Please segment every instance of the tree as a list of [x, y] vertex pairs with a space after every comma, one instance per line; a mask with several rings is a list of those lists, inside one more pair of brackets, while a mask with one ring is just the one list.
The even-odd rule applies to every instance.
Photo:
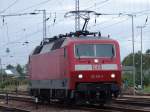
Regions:
[[147, 51], [146, 49], [146, 54], [150, 54], [150, 49], [148, 49]]
[[10, 64], [6, 66], [6, 69], [12, 69], [16, 68], [12, 65]]
[[[144, 85], [150, 85], [150, 79], [149, 81], [150, 77], [150, 74], [148, 75], [145, 74], [145, 72], [150, 70], [150, 56], [146, 54], [142, 54], [143, 58], [143, 64], [142, 62], [143, 66], [143, 81]], [[140, 85], [141, 69], [140, 70], [141, 64], [141, 51], [137, 51], [139, 52], [135, 53], [135, 70], [136, 68], [135, 72], [137, 73], [135, 73], [136, 77], [135, 75], [136, 84], [139, 85]], [[123, 59], [122, 64], [124, 66], [133, 66], [133, 55], [132, 53], [130, 54]], [[133, 78], [132, 79], [133, 75], [132, 74], [128, 75], [130, 74], [126, 73], [123, 75], [123, 80], [129, 80], [127, 81], [131, 84], [130, 82], [132, 82]], [[149, 48], [146, 52], [146, 53], [150, 53], [150, 49]]]
[[23, 75], [23, 69], [20, 64], [17, 64], [16, 68], [17, 72], [21, 75]]

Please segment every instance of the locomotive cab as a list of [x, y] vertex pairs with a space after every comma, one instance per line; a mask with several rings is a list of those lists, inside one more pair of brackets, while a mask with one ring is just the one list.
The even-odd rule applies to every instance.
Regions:
[[97, 38], [95, 39], [88, 39], [84, 38], [82, 39], [77, 39], [72, 42], [71, 41], [69, 46], [72, 50], [68, 51], [70, 52], [69, 56], [71, 61], [70, 64], [70, 87], [72, 90], [76, 90], [76, 93], [79, 98], [77, 99], [81, 99], [84, 98], [84, 100], [90, 99], [91, 102], [96, 102], [109, 101], [112, 97], [112, 96], [116, 97], [118, 96], [120, 92], [121, 80], [121, 73], [120, 54], [118, 42], [110, 39]]

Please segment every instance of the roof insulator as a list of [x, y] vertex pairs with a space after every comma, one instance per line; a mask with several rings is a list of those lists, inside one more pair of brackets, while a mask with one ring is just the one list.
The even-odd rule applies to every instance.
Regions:
[[101, 32], [100, 33], [99, 31], [98, 36], [101, 37]]

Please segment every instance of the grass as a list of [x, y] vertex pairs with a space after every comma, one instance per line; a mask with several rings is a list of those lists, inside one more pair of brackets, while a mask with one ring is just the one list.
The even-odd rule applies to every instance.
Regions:
[[143, 92], [146, 93], [150, 93], [150, 85], [145, 87], [144, 88]]
[[8, 79], [3, 81], [3, 82], [4, 83], [0, 82], [0, 90], [7, 91], [5, 90], [10, 91], [15, 91], [17, 87], [18, 89], [18, 90], [22, 91], [26, 91], [28, 86], [28, 81], [27, 80], [13, 79], [9, 79], [11, 78]]

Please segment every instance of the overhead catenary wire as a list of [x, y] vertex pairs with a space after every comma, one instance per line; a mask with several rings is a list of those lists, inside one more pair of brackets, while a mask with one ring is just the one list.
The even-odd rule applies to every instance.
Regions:
[[[108, 20], [106, 20], [97, 24], [94, 23], [94, 25], [89, 26], [90, 30], [93, 26], [94, 27], [107, 23], [110, 22], [115, 19], [120, 18], [126, 16], [124, 15], [120, 15], [123, 13], [120, 13], [116, 14], [118, 13], [114, 14], [106, 14], [102, 13], [98, 13], [96, 14], [100, 15], [104, 16], [102, 15], [106, 16], [104, 15], [109, 16], [116, 16], [118, 17], [113, 17]], [[118, 22], [114, 24], [114, 23], [111, 25], [115, 24], [113, 25], [117, 24], [121, 23], [121, 21], [119, 21], [119, 23]], [[109, 26], [108, 24], [107, 26]], [[123, 21], [124, 21], [124, 20], [123, 19]]]
[[[1, 17], [5, 16], [4, 17], [6, 16], [7, 17], [11, 15], [13, 18], [13, 15], [15, 16], [19, 16], [28, 15], [30, 13], [17, 13], [19, 14], [15, 13], [17, 14], [11, 14], [4, 15], [0, 15]], [[47, 12], [47, 14], [49, 14], [48, 18], [46, 19], [55, 18], [55, 16], [56, 12], [51, 13], [53, 12]], [[32, 29], [34, 27], [32, 26], [38, 25], [43, 23], [44, 22], [39, 22], [33, 25], [30, 25], [24, 29]], [[22, 31], [22, 30], [22, 29], [15, 32], [11, 33], [13, 34], [17, 34]], [[62, 14], [64, 15], [66, 13], [57, 13], [57, 15]], [[38, 12], [37, 14], [43, 14], [39, 12]], [[2, 25], [0, 28], [2, 29], [3, 27]], [[31, 14], [32, 14], [32, 13], [31, 12]], [[3, 18], [2, 17], [2, 19], [3, 19]]]
[[0, 12], [0, 14], [5, 12], [12, 7], [19, 1], [17, 0], [16, 0], [12, 3], [6, 8]]
[[[143, 16], [143, 14], [141, 14], [141, 12], [147, 12], [147, 11], [150, 11], [150, 10], [143, 10], [143, 11], [138, 11], [130, 14], [126, 14], [126, 13], [118, 13], [119, 16], [115, 18], [118, 18], [122, 16], [128, 16], [128, 15], [136, 15], [136, 17]], [[119, 24], [128, 20], [128, 19], [125, 20], [119, 21], [120, 22], [114, 23], [110, 25], [107, 25], [107, 26], [102, 27], [103, 29], [108, 27], [111, 27], [115, 25]], [[111, 15], [117, 15], [117, 14], [111, 14], [111, 13], [110, 14], [103, 14], [103, 13], [99, 13], [99, 15], [110, 15], [111, 16]], [[89, 27], [95, 27], [95, 26], [98, 26], [101, 25], [102, 23], [96, 24], [96, 25], [93, 25]], [[107, 21], [104, 21], [104, 22], [108, 23], [109, 21], [113, 19], [111, 19]], [[148, 16], [147, 16], [148, 17]], [[148, 18], [147, 18], [148, 19]]]
[[[125, 21], [125, 20], [118, 22], [111, 25], [106, 26], [103, 28], [108, 27], [109, 27], [113, 25], [121, 23]], [[50, 27], [49, 25], [48, 27]], [[64, 21], [64, 20], [63, 19], [63, 21]], [[60, 22], [60, 21], [59, 20], [59, 22]]]
[[[131, 13], [133, 15], [137, 15], [138, 13], [138, 15], [142, 14], [143, 15], [142, 13], [150, 11], [150, 9], [146, 9], [148, 10], [144, 10]], [[95, 12], [96, 10], [97, 9], [98, 9], [102, 6], [96, 8], [95, 6]], [[104, 15], [111, 15], [111, 13], [109, 14], [101, 14]], [[93, 6], [89, 7], [90, 8], [94, 8], [94, 4]], [[104, 1], [104, 3], [109, 1], [106, 1], [108, 0]], [[97, 26], [95, 25], [97, 24], [93, 25], [93, 27]], [[96, 5], [97, 7], [97, 4]], [[123, 13], [122, 12], [122, 14], [123, 14]], [[124, 14], [125, 14], [125, 13], [124, 12]], [[112, 15], [113, 15], [113, 14], [112, 13]], [[95, 20], [96, 20], [96, 19], [95, 18]], [[90, 25], [90, 27], [91, 27], [91, 26]]]
[[22, 9], [17, 12], [22, 12], [27, 10], [30, 9], [34, 8], [35, 7], [43, 5], [53, 0], [46, 0], [44, 1], [43, 1], [39, 3], [35, 4], [23, 9]]
[[[17, 16], [17, 14], [15, 15], [15, 14], [11, 15], [4, 15], [6, 16]], [[22, 14], [18, 14], [19, 15], [26, 15], [28, 13], [24, 13]], [[3, 14], [2, 16], [4, 16]], [[119, 23], [120, 23], [120, 22], [119, 21]], [[116, 24], [117, 24], [117, 23], [116, 22]], [[111, 26], [111, 25], [110, 24], [110, 26]], [[109, 27], [109, 26], [108, 25], [108, 27]]]
[[95, 9], [94, 6], [94, 4], [91, 8], [94, 8], [94, 10], [96, 11], [96, 10], [101, 8], [108, 4], [111, 0], [105, 0], [104, 2], [100, 3], [96, 3], [96, 7]]
[[[47, 2], [46, 0], [45, 2]], [[106, 0], [106, 1], [107, 1], [108, 0]], [[146, 9], [146, 11], [147, 11], [147, 10]]]
[[[2, 46], [6, 46], [11, 44], [14, 44], [15, 43], [15, 41], [8, 43], [2, 45]], [[39, 33], [40, 31], [37, 31], [29, 35], [27, 35], [28, 37]], [[5, 16], [12, 16], [12, 15], [5, 15]], [[19, 39], [22, 40], [22, 38]], [[17, 44], [18, 42], [16, 42]], [[16, 16], [16, 13], [15, 16]], [[55, 17], [56, 18], [56, 16]], [[13, 14], [14, 15], [14, 14]], [[20, 14], [19, 14], [20, 15]], [[22, 14], [21, 15], [22, 15]], [[23, 14], [24, 15], [24, 14]], [[50, 15], [51, 16], [51, 15]], [[63, 20], [64, 21], [64, 20]], [[17, 41], [18, 41], [18, 40]], [[21, 42], [20, 42], [21, 43]]]
[[[8, 43], [6, 43], [0, 46], [0, 49], [4, 47], [5, 46], [9, 45], [9, 44], [22, 43], [20, 42], [23, 38], [21, 36], [20, 38], [13, 41], [11, 41]], [[32, 37], [30, 36], [37, 35], [39, 33], [43, 33], [41, 31], [43, 30], [41, 29], [36, 31], [26, 35], [28, 37]]]
[[126, 19], [112, 24], [108, 25], [105, 26], [100, 29], [103, 29], [114, 26], [114, 25], [118, 25], [119, 24], [127, 21], [128, 20], [130, 19], [128, 18], [126, 18]]
[[31, 12], [29, 13], [19, 13], [7, 14], [1, 14], [0, 17], [6, 17], [17, 16], [30, 15], [35, 15], [40, 13]]
[[[1, 45], [0, 49], [4, 47], [5, 46], [9, 45], [9, 44], [22, 43], [20, 42], [23, 38], [21, 36], [20, 38], [13, 41], [11, 41], [8, 43]], [[32, 37], [34, 35], [38, 35], [36, 34], [42, 33], [42, 28], [36, 31], [26, 35], [28, 37]], [[60, 20], [56, 22], [55, 21], [55, 25], [61, 23], [59, 22], [63, 22], [65, 19], [64, 18]], [[47, 28], [52, 27], [54, 26], [53, 22], [52, 24], [47, 26]], [[41, 21], [41, 23], [42, 23], [42, 22]]]
[[105, 0], [103, 1], [99, 1], [101, 2], [95, 3], [95, 4], [89, 7], [87, 8], [84, 9], [87, 10], [95, 7], [95, 5], [96, 4], [96, 6], [102, 5], [110, 1], [111, 0]]

